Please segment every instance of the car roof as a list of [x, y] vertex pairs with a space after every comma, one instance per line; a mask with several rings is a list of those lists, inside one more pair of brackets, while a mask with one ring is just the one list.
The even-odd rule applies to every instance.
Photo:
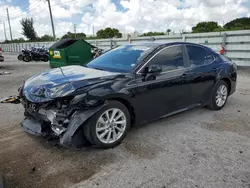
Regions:
[[214, 51], [212, 49], [206, 46], [200, 44], [187, 42], [173, 42], [165, 43], [153, 42], [150, 42], [146, 43], [140, 43], [128, 44], [129, 47], [129, 45], [134, 46], [140, 46], [155, 47], [169, 46], [174, 45], [194, 45], [199, 46], [205, 48], [210, 51]]
[[159, 42], [148, 42], [146, 43], [138, 43], [128, 44], [125, 46], [143, 46], [151, 48], [151, 49], [155, 49], [159, 47], [164, 47], [176, 45], [193, 45], [198, 46], [204, 48], [210, 52], [214, 54], [217, 54], [213, 49], [207, 46], [205, 46], [200, 44], [188, 42], [167, 42], [169, 43], [165, 42], [166, 43], [162, 42], [163, 43]]

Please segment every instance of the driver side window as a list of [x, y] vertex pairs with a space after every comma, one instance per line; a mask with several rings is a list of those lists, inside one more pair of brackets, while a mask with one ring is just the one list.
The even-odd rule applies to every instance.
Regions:
[[184, 63], [182, 50], [181, 46], [174, 46], [172, 47], [166, 48], [161, 51], [150, 61], [149, 65], [152, 65], [157, 64], [161, 66], [163, 72], [166, 71], [176, 70], [177, 69], [184, 68]]

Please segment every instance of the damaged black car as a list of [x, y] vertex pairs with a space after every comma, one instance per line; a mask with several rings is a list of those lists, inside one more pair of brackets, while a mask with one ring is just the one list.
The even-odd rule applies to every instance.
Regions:
[[111, 148], [121, 143], [132, 125], [137, 125], [187, 110], [199, 106], [206, 106], [214, 110], [219, 110], [224, 107], [229, 96], [234, 92], [236, 87], [237, 69], [236, 65], [226, 58], [218, 54], [208, 47], [189, 43], [180, 42], [163, 44], [152, 43], [146, 44], [131, 44], [115, 48], [88, 63], [86, 66], [69, 66], [50, 70], [34, 76], [27, 80], [19, 90], [19, 95], [2, 101], [12, 103], [22, 103], [25, 109], [25, 117], [21, 124], [28, 133], [44, 136], [54, 136], [61, 145], [68, 147], [80, 147], [88, 143], [94, 146], [106, 148]]

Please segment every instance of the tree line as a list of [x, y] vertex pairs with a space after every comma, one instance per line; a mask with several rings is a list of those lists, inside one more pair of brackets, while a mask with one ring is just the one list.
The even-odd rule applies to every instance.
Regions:
[[238, 18], [227, 23], [223, 26], [221, 26], [216, 22], [211, 21], [209, 22], [201, 22], [196, 25], [197, 26], [192, 27], [192, 33], [212, 32], [228, 31], [239, 30], [249, 30], [250, 28], [250, 18], [244, 17], [242, 18]]
[[[197, 26], [192, 27], [192, 31], [190, 32], [186, 32], [182, 29], [181, 33], [192, 33], [215, 32], [225, 31], [242, 30], [246, 30], [250, 29], [250, 17], [245, 17], [241, 18], [238, 18], [231, 21], [222, 26], [221, 26], [216, 22], [212, 21], [206, 22], [200, 22], [195, 25]], [[24, 18], [19, 22], [22, 26], [22, 35], [26, 37], [28, 39], [26, 40], [23, 38], [15, 39], [11, 41], [5, 41], [5, 43], [14, 42], [14, 43], [23, 42], [41, 42], [54, 41], [55, 39], [51, 36], [46, 34], [40, 37], [37, 34], [34, 27], [34, 22], [32, 18]], [[68, 32], [64, 35], [60, 39], [72, 38], [83, 39], [91, 39], [114, 38], [121, 38], [122, 34], [118, 29], [114, 28], [107, 27], [107, 28], [97, 31], [96, 36], [88, 36], [84, 33], [74, 33]], [[152, 31], [144, 33], [138, 36], [150, 36], [169, 35], [171, 31], [171, 29], [167, 29], [166, 32], [162, 32]], [[130, 38], [130, 35], [126, 36]], [[60, 38], [57, 38], [56, 40], [59, 40]]]

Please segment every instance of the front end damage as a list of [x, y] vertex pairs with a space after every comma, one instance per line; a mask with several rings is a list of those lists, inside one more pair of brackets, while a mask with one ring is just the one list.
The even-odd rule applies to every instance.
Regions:
[[56, 138], [61, 145], [72, 148], [73, 147], [80, 147], [86, 145], [88, 143], [84, 136], [82, 127], [87, 120], [105, 105], [106, 105], [104, 101], [94, 89], [101, 84], [108, 82], [113, 79], [119, 73], [112, 73], [80, 66], [69, 66], [50, 70], [33, 76], [24, 82], [22, 86], [19, 89], [19, 95], [10, 97], [1, 101], [3, 103], [11, 103], [16, 104], [21, 103], [25, 109], [25, 117], [21, 124], [26, 132], [37, 135]]
[[10, 97], [8, 101], [7, 99], [0, 101], [3, 103], [12, 103], [16, 104], [20, 103], [24, 106], [25, 110], [24, 114], [25, 116], [24, 120], [21, 123], [21, 125], [27, 133], [38, 136], [46, 137], [51, 139], [52, 138], [58, 141], [59, 144], [65, 147], [70, 148], [78, 148], [90, 146], [90, 143], [86, 139], [84, 135], [82, 127], [87, 120], [105, 105], [105, 103], [93, 103], [89, 104], [83, 100], [79, 100], [81, 96], [76, 99], [76, 97], [67, 97], [55, 99], [51, 101], [39, 103], [35, 103], [31, 102], [24, 96], [21, 88], [19, 92], [19, 96], [15, 97]]

